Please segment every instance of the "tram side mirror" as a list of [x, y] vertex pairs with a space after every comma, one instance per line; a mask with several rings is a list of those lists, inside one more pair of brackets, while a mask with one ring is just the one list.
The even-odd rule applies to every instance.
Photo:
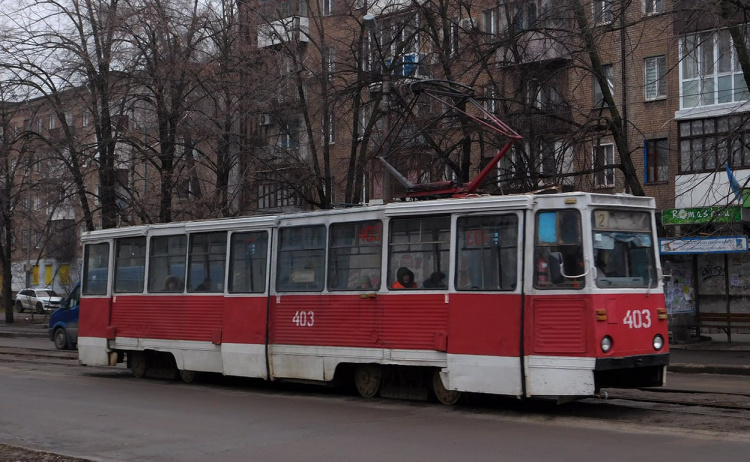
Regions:
[[564, 282], [562, 267], [563, 263], [563, 257], [561, 252], [550, 252], [548, 259], [549, 265], [549, 269], [550, 279], [553, 284], [558, 284]]

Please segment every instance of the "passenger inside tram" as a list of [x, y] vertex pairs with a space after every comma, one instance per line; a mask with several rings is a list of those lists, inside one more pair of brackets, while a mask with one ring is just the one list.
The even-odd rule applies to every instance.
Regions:
[[392, 286], [393, 289], [398, 289], [417, 288], [417, 285], [414, 281], [414, 273], [406, 267], [400, 267], [397, 271], [397, 280]]
[[169, 275], [165, 280], [164, 291], [173, 292], [181, 290], [179, 278], [175, 275]]
[[446, 288], [445, 280], [446, 274], [440, 271], [434, 271], [427, 280], [424, 281], [423, 286], [425, 288]]

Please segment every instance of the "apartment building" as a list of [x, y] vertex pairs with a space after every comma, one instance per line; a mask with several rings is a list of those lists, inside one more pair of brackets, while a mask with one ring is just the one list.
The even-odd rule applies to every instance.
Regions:
[[[730, 34], [718, 11], [706, 11], [688, 1], [642, 0], [625, 4], [601, 0], [554, 2], [546, 0], [461, 2], [439, 12], [407, 2], [351, 2], [328, 0], [317, 5], [297, 1], [275, 2], [276, 10], [259, 19], [257, 45], [264, 48], [297, 53], [292, 62], [317, 58], [318, 73], [310, 72], [303, 88], [311, 94], [327, 85], [329, 89], [356, 88], [326, 112], [334, 117], [316, 119], [314, 132], [335, 133], [335, 146], [331, 145], [331, 159], [351, 160], [360, 140], [371, 153], [355, 160], [364, 161], [366, 197], [390, 200], [398, 190], [384, 189], [388, 181], [374, 156], [385, 156], [404, 176], [417, 182], [467, 179], [459, 174], [475, 175], [502, 142], [467, 131], [458, 131], [445, 120], [420, 126], [420, 121], [450, 113], [450, 105], [423, 102], [412, 106], [409, 129], [394, 132], [411, 83], [422, 78], [445, 79], [473, 86], [475, 98], [525, 137], [502, 161], [485, 190], [494, 193], [511, 193], [550, 188], [618, 193], [643, 193], [656, 198], [663, 227], [662, 255], [672, 278], [668, 283], [667, 298], [677, 337], [696, 335], [700, 312], [746, 312], [744, 297], [750, 289], [746, 233], [737, 196], [730, 186], [730, 174], [741, 187], [747, 182], [750, 159], [746, 129], [748, 92]], [[462, 150], [440, 149], [463, 135], [471, 140]], [[270, 130], [279, 114], [261, 114], [259, 123]], [[354, 119], [363, 130], [374, 117], [370, 133], [354, 132]], [[294, 107], [275, 107], [283, 113], [294, 113]], [[311, 146], [317, 140], [299, 140], [299, 146]], [[402, 133], [418, 134], [410, 144]], [[317, 101], [326, 101], [324, 93], [317, 93]], [[341, 179], [341, 168], [332, 173]]]

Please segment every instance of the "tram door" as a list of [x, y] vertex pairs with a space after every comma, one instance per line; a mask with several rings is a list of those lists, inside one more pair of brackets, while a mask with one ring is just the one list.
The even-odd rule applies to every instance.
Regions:
[[227, 375], [267, 378], [266, 353], [266, 333], [268, 302], [271, 229], [254, 229], [230, 233], [229, 239], [229, 256], [226, 295], [224, 299], [224, 309], [222, 335], [222, 355], [224, 370]]
[[83, 364], [96, 365], [107, 365], [108, 361], [106, 343], [112, 332], [110, 327], [111, 317], [111, 299], [109, 292], [111, 242], [101, 242], [84, 245], [84, 269], [82, 285], [82, 299], [79, 311], [79, 358]]
[[454, 281], [455, 292], [450, 295], [451, 308], [448, 346], [449, 354], [450, 387], [456, 389], [465, 389], [489, 393], [520, 395], [522, 391], [521, 352], [521, 311], [522, 305], [521, 284], [523, 253], [521, 212], [512, 211], [481, 216], [459, 216], [456, 221], [456, 259]]
[[587, 394], [593, 385], [592, 360], [585, 357], [587, 350], [587, 304], [584, 295], [587, 266], [584, 260], [581, 211], [571, 208], [566, 209], [550, 209], [537, 211], [530, 221], [533, 225], [533, 235], [529, 242], [533, 249], [531, 265], [527, 272], [531, 277], [526, 289], [524, 320], [524, 348], [526, 396]]

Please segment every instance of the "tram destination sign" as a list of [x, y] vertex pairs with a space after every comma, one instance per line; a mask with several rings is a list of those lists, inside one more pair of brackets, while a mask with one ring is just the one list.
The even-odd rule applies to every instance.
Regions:
[[719, 206], [715, 207], [691, 208], [669, 209], [662, 210], [662, 221], [663, 225], [678, 225], [695, 224], [718, 223], [742, 222], [742, 214], [740, 206]]
[[748, 252], [748, 236], [718, 236], [716, 237], [694, 238], [665, 238], [659, 239], [659, 248], [660, 254], [693, 254], [716, 253], [725, 253]]

